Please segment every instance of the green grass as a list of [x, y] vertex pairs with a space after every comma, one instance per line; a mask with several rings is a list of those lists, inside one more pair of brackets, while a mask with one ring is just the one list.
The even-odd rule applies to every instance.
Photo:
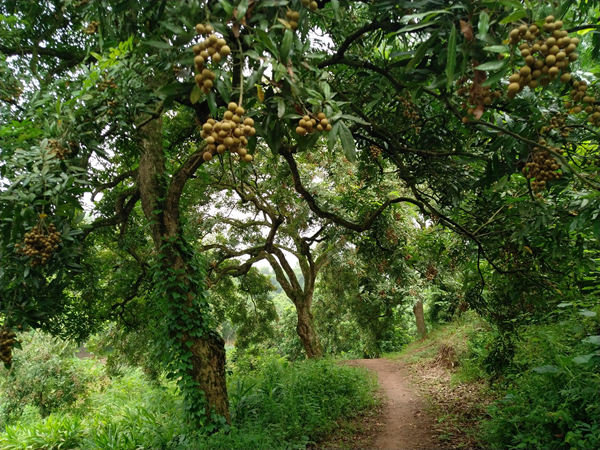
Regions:
[[390, 359], [402, 359], [410, 364], [433, 361], [439, 354], [441, 347], [448, 347], [453, 349], [458, 360], [462, 363], [468, 358], [470, 350], [469, 342], [472, 337], [489, 329], [489, 328], [481, 318], [472, 311], [468, 311], [456, 320], [447, 324], [439, 325], [435, 326], [428, 334], [425, 340], [417, 340], [404, 347], [401, 351], [392, 353], [387, 353], [383, 356]]
[[[228, 380], [233, 425], [216, 433], [203, 432], [188, 425], [181, 398], [174, 384], [169, 382], [151, 383], [139, 369], [131, 369], [121, 376], [110, 379], [104, 377], [101, 385], [91, 389], [76, 402], [57, 409], [44, 418], [36, 406], [26, 406], [18, 420], [6, 426], [4, 432], [0, 434], [0, 448], [8, 450], [25, 449], [77, 448], [84, 449], [232, 449], [265, 448], [276, 449], [301, 448], [322, 438], [337, 427], [336, 421], [353, 416], [374, 404], [375, 380], [365, 370], [337, 365], [333, 360], [305, 361], [290, 364], [281, 358], [265, 358], [259, 370], [249, 373], [233, 373]], [[85, 361], [92, 371], [101, 369], [100, 363]]]

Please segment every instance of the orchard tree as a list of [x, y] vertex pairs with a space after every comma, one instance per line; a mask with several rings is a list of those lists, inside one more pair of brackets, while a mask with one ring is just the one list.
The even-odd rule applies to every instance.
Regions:
[[[531, 299], [525, 288], [535, 283], [538, 299], [573, 281], [548, 271], [557, 261], [567, 268], [589, 257], [584, 248], [597, 252], [599, 195], [597, 138], [600, 116], [594, 76], [599, 26], [590, 22], [598, 13], [598, 1], [521, 3], [510, 0], [486, 2], [426, 0], [412, 1], [187, 0], [146, 2], [129, 0], [31, 2], [27, 0], [7, 0], [0, 5], [0, 131], [2, 150], [0, 166], [0, 284], [3, 360], [9, 363], [13, 329], [25, 327], [55, 328], [84, 305], [73, 286], [91, 275], [89, 240], [105, 229], [119, 227], [118, 244], [148, 277], [147, 300], [165, 327], [164, 342], [192, 413], [199, 420], [213, 411], [228, 420], [224, 341], [218, 334], [204, 285], [206, 269], [202, 253], [194, 247], [189, 219], [195, 217], [189, 181], [203, 175], [203, 165], [218, 157], [232, 159], [248, 177], [260, 147], [287, 163], [295, 190], [315, 215], [359, 233], [391, 204], [406, 202], [470, 240], [483, 287], [486, 275], [500, 287], [515, 279], [528, 281], [516, 295], [484, 298], [476, 292], [469, 298], [494, 320], [509, 322], [512, 306]], [[342, 149], [350, 161], [377, 158], [377, 163], [364, 165], [366, 175], [393, 169], [399, 188], [382, 193], [377, 205], [358, 203], [336, 211], [327, 201], [327, 193], [311, 192], [297, 159], [325, 143], [331, 153]], [[147, 261], [133, 257], [139, 245], [152, 248]], [[91, 193], [104, 195], [100, 204], [85, 199]], [[128, 227], [134, 216], [145, 226]]]

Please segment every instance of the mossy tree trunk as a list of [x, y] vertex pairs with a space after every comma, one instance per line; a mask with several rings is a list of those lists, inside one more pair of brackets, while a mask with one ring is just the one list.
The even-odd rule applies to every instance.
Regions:
[[191, 283], [202, 275], [195, 269], [183, 238], [179, 213], [179, 204], [184, 185], [203, 161], [201, 152], [194, 153], [174, 174], [167, 179], [162, 144], [162, 121], [158, 118], [149, 121], [141, 131], [140, 139], [141, 155], [138, 179], [143, 211], [150, 224], [152, 237], [157, 252], [161, 257], [161, 267], [163, 271], [176, 274], [176, 289], [169, 289], [165, 292], [170, 312], [179, 314], [180, 322], [187, 322], [180, 327], [178, 333], [171, 329], [173, 339], [178, 339], [181, 349], [189, 349], [190, 376], [203, 394], [206, 403], [205, 412], [207, 416], [213, 411], [230, 421], [225, 371], [225, 355], [224, 340], [213, 330], [208, 329], [201, 313], [192, 317], [195, 324], [181, 317], [181, 311], [194, 311], [203, 296], [202, 283]]

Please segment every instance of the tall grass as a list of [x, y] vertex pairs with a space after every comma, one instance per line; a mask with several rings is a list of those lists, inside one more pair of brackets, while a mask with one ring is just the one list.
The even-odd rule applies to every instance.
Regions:
[[[194, 449], [303, 448], [322, 437], [334, 428], [339, 418], [351, 416], [373, 404], [374, 379], [364, 370], [337, 365], [329, 360], [290, 363], [280, 358], [268, 357], [263, 359], [259, 367], [250, 373], [234, 370], [228, 381], [232, 415], [232, 424], [216, 433], [194, 428], [187, 422], [181, 398], [175, 385], [164, 380], [159, 384], [149, 381], [140, 369], [128, 369], [123, 375], [113, 378], [101, 377], [100, 385], [92, 386], [75, 401], [55, 408], [48, 414], [33, 404], [26, 404], [18, 419], [7, 425], [0, 435], [0, 448], [8, 450], [71, 448], [88, 449]], [[72, 360], [69, 364], [81, 365], [95, 375], [103, 368], [99, 362]]]

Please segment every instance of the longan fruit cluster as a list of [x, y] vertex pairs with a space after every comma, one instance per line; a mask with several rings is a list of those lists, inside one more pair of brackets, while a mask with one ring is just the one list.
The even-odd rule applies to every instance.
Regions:
[[87, 34], [95, 34], [98, 30], [98, 28], [100, 24], [98, 21], [91, 21], [88, 26], [84, 29], [84, 33]]
[[316, 119], [309, 115], [305, 115], [299, 120], [299, 124], [296, 128], [296, 133], [302, 136], [312, 133], [316, 131], [329, 131], [332, 129], [332, 125], [329, 122], [326, 116], [323, 112], [319, 112], [316, 116]]
[[252, 161], [253, 157], [245, 146], [248, 144], [248, 137], [253, 136], [256, 132], [253, 118], [243, 118], [245, 111], [243, 107], [232, 102], [228, 104], [228, 109], [224, 112], [222, 121], [217, 121], [210, 119], [202, 125], [201, 135], [207, 143], [203, 158], [207, 162], [211, 160], [216, 153], [222, 154], [226, 151], [238, 154], [241, 160], [248, 162]]
[[567, 30], [562, 30], [563, 22], [559, 20], [555, 20], [554, 16], [547, 16], [543, 25], [543, 32], [536, 24], [528, 25], [524, 24], [510, 31], [510, 44], [516, 45], [522, 40], [526, 40], [518, 47], [525, 62], [525, 66], [521, 67], [518, 72], [513, 73], [509, 79], [508, 96], [512, 98], [526, 86], [532, 88], [548, 85], [552, 81], [559, 78], [562, 83], [568, 83], [572, 77], [568, 70], [570, 62], [577, 60], [578, 56], [575, 52], [579, 43], [579, 38], [569, 38]]
[[484, 86], [480, 83], [463, 83], [457, 91], [458, 95], [464, 95], [468, 94], [468, 98], [462, 105], [463, 110], [466, 110], [466, 114], [463, 118], [463, 122], [467, 122], [470, 117], [474, 116], [477, 109], [482, 113], [485, 107], [491, 105], [493, 101], [502, 95], [499, 90], [491, 90], [489, 86]]
[[214, 33], [213, 27], [209, 24], [197, 24], [195, 28], [196, 32], [200, 35], [207, 36], [204, 40], [192, 47], [195, 55], [194, 62], [196, 70], [195, 80], [197, 84], [206, 95], [213, 86], [216, 75], [204, 66], [211, 59], [213, 63], [218, 63], [225, 57], [232, 53], [224, 38], [218, 38]]
[[555, 115], [550, 118], [548, 125], [543, 126], [540, 130], [540, 134], [546, 135], [552, 131], [558, 131], [562, 138], [567, 138], [570, 133], [571, 127], [565, 125], [566, 120], [564, 115]]
[[300, 17], [300, 13], [297, 11], [289, 10], [289, 8], [286, 12], [286, 16], [291, 29], [295, 31], [298, 27]]
[[65, 147], [57, 140], [53, 139], [49, 139], [48, 141], [48, 145], [49, 151], [55, 155], [58, 159], [64, 160], [66, 156], [70, 153], [70, 149], [69, 149]]
[[576, 114], [584, 111], [587, 115], [589, 122], [596, 126], [600, 126], [600, 105], [596, 105], [596, 97], [587, 92], [588, 86], [585, 81], [573, 81], [573, 88], [570, 92], [572, 102], [568, 102], [566, 106], [571, 109], [572, 113]]
[[319, 6], [317, 2], [313, 0], [302, 0], [302, 5], [307, 8], [314, 12], [317, 11]]
[[415, 121], [420, 119], [420, 116], [414, 104], [411, 99], [403, 96], [398, 96], [398, 99], [403, 108], [402, 113], [405, 118], [411, 121]]
[[[530, 154], [530, 160], [525, 165], [522, 170], [523, 175], [530, 180], [532, 189], [537, 192], [546, 188], [547, 183], [561, 177], [559, 172], [560, 166], [549, 151], [536, 146]], [[558, 153], [562, 153], [562, 150], [558, 149], [553, 149]], [[546, 143], [542, 139], [541, 143]]]
[[5, 328], [0, 328], [0, 359], [6, 366], [10, 366], [12, 362], [12, 350], [16, 341], [15, 337], [16, 337], [15, 333]]
[[109, 78], [111, 79], [99, 81], [97, 89], [101, 92], [104, 91], [109, 88], [110, 88], [114, 89], [118, 87], [116, 83], [114, 82], [114, 78]]
[[421, 118], [416, 107], [408, 95], [407, 97], [402, 96], [398, 96], [398, 99], [403, 108], [402, 109], [402, 114], [405, 119], [409, 122], [409, 126], [418, 134], [422, 128], [416, 124]]
[[372, 158], [377, 160], [382, 153], [382, 149], [379, 147], [375, 145], [371, 145], [370, 148], [370, 153]]
[[16, 244], [15, 246], [20, 253], [30, 258], [30, 264], [33, 268], [39, 265], [45, 265], [57, 249], [61, 240], [61, 233], [56, 228], [54, 224], [50, 224], [46, 227], [43, 221], [45, 214], [41, 214], [40, 217], [42, 220], [28, 232], [25, 234], [23, 244]]

